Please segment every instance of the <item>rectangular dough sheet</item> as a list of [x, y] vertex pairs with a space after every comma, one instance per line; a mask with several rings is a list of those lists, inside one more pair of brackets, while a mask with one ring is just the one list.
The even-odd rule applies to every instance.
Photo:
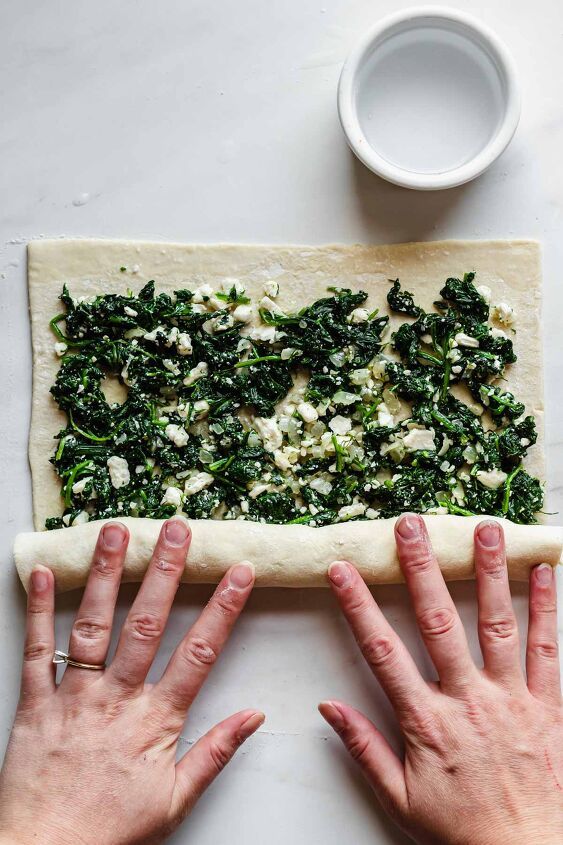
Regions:
[[[28, 246], [28, 270], [33, 348], [33, 401], [29, 451], [32, 477], [35, 534], [20, 535], [15, 544], [16, 564], [25, 585], [33, 562], [44, 562], [56, 572], [58, 590], [83, 585], [98, 527], [97, 523], [44, 533], [44, 518], [62, 513], [59, 479], [49, 461], [58, 432], [66, 423], [49, 392], [59, 366], [48, 321], [62, 309], [58, 297], [65, 282], [73, 297], [111, 292], [122, 293], [129, 287], [136, 291], [153, 278], [158, 292], [208, 284], [218, 289], [225, 278], [240, 278], [254, 303], [261, 298], [265, 281], [276, 280], [281, 288], [276, 302], [290, 312], [326, 295], [331, 285], [367, 291], [369, 307], [385, 313], [389, 280], [398, 279], [428, 311], [447, 277], [476, 271], [476, 282], [492, 289], [493, 303], [505, 301], [515, 309], [517, 330], [513, 341], [519, 361], [509, 369], [507, 386], [536, 418], [538, 439], [525, 464], [530, 472], [544, 480], [543, 377], [540, 325], [541, 291], [540, 251], [537, 243], [528, 241], [458, 241], [382, 246], [317, 246], [190, 245], [93, 240], [35, 241]], [[394, 548], [391, 519], [314, 528], [237, 522], [227, 524], [193, 520], [193, 551], [186, 565], [185, 581], [215, 581], [243, 553], [255, 563], [259, 585], [314, 586], [326, 583], [326, 568], [336, 553], [357, 563], [369, 584], [402, 580]], [[426, 519], [444, 575], [451, 580], [472, 576], [472, 534], [476, 518], [431, 516]], [[507, 525], [510, 576], [523, 579], [538, 556], [555, 565], [561, 556], [561, 530], [538, 526]], [[154, 520], [128, 520], [132, 538], [126, 563], [125, 578], [134, 581], [142, 577], [158, 527]], [[392, 324], [404, 321], [404, 315], [391, 315]]]

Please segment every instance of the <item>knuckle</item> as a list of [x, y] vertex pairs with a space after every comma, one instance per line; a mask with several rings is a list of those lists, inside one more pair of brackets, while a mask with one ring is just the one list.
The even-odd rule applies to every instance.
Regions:
[[394, 658], [395, 650], [392, 641], [385, 636], [375, 635], [368, 638], [360, 644], [361, 650], [369, 664], [373, 666], [378, 667], [388, 664]]
[[348, 738], [346, 742], [346, 746], [351, 756], [356, 762], [361, 763], [366, 759], [370, 745], [369, 737], [368, 737], [357, 734]]
[[517, 630], [516, 623], [514, 617], [507, 616], [491, 619], [486, 619], [482, 621], [480, 626], [482, 634], [488, 639], [492, 641], [508, 640], [516, 638]]
[[180, 575], [184, 567], [184, 556], [180, 557], [177, 549], [171, 550], [161, 549], [153, 559], [153, 568], [161, 576], [175, 579]]
[[421, 613], [418, 620], [419, 627], [423, 635], [429, 637], [440, 637], [452, 631], [456, 623], [456, 614], [449, 608], [432, 608]]
[[52, 647], [47, 643], [39, 641], [33, 642], [26, 642], [24, 648], [24, 654], [23, 652], [24, 661], [29, 662], [40, 659], [44, 659], [52, 656]]
[[[210, 600], [209, 605], [213, 610], [223, 616], [229, 617], [236, 611], [238, 602], [240, 604], [240, 593], [230, 588], [226, 588]], [[237, 603], [237, 597], [239, 600]]]
[[183, 657], [191, 666], [195, 666], [199, 668], [213, 665], [217, 659], [218, 654], [208, 641], [202, 638], [196, 638], [186, 641], [183, 648]]
[[539, 640], [530, 645], [532, 653], [543, 659], [551, 661], [558, 661], [559, 650], [557, 640]]
[[539, 616], [552, 616], [557, 614], [557, 607], [556, 602], [549, 600], [541, 600], [533, 602], [532, 607], [533, 613]]
[[421, 547], [417, 546], [408, 550], [402, 557], [402, 561], [403, 567], [409, 571], [423, 574], [431, 570], [433, 566], [433, 558], [429, 549], [425, 546]]
[[102, 620], [93, 618], [83, 617], [76, 620], [73, 627], [73, 634], [81, 639], [94, 640], [100, 640], [108, 634], [110, 629], [108, 624]]
[[216, 741], [210, 741], [209, 750], [209, 755], [213, 765], [217, 772], [218, 773], [222, 771], [230, 760], [230, 753], [226, 748]]
[[146, 612], [134, 614], [130, 617], [128, 624], [131, 634], [137, 639], [143, 641], [153, 641], [161, 636], [163, 631], [163, 623], [159, 616], [155, 614]]
[[363, 616], [368, 612], [370, 604], [370, 600], [363, 595], [358, 595], [352, 592], [350, 592], [345, 600], [345, 606], [346, 612], [353, 616]]
[[107, 578], [111, 579], [115, 576], [119, 569], [116, 559], [110, 555], [102, 553], [97, 553], [92, 560], [92, 570], [96, 576], [103, 579]]
[[502, 580], [506, 575], [507, 571], [504, 553], [497, 551], [484, 554], [482, 553], [478, 561], [478, 566], [484, 574], [492, 580]]

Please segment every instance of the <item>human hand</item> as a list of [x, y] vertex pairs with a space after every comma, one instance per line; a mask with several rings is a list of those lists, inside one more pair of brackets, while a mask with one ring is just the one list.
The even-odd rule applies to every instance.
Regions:
[[382, 735], [366, 717], [348, 705], [328, 700], [318, 708], [359, 764], [387, 813], [417, 842], [435, 845], [531, 845], [563, 843], [563, 712], [558, 663], [555, 576], [550, 566], [537, 566], [530, 575], [530, 610], [526, 661], [527, 683], [520, 667], [518, 632], [509, 590], [502, 528], [496, 522], [483, 521], [475, 531], [475, 560], [479, 617], [479, 638], [484, 661], [483, 670], [476, 667], [471, 658], [463, 627], [442, 577], [421, 518], [409, 513], [398, 519], [395, 532], [399, 558], [421, 633], [438, 673], [439, 683], [425, 683], [404, 645], [383, 616], [357, 571], [348, 562], [334, 562], [328, 570], [333, 590], [366, 659], [393, 706], [404, 736], [404, 760], [399, 760]]
[[[252, 589], [255, 575], [250, 564], [235, 564], [224, 577], [204, 611], [176, 649], [161, 679], [154, 686], [144, 683], [160, 643], [190, 544], [189, 524], [180, 517], [165, 522], [143, 582], [126, 619], [112, 663], [103, 672], [68, 666], [57, 688], [52, 660], [54, 649], [54, 578], [49, 568], [37, 567], [32, 575], [29, 589], [26, 640], [20, 699], [0, 779], [0, 842], [24, 844], [36, 842], [52, 845], [118, 845], [160, 842], [179, 824], [238, 748], [261, 724], [265, 716], [256, 710], [241, 711], [212, 728], [176, 765], [177, 742], [187, 712], [221, 650]], [[104, 526], [98, 539], [89, 579], [72, 629], [69, 652], [74, 661], [103, 665], [109, 647], [113, 616], [128, 540], [127, 528], [115, 521]]]

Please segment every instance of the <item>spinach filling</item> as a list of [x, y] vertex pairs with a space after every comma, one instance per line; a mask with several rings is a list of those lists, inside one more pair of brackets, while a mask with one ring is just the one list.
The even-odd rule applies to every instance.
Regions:
[[[64, 514], [46, 521], [47, 529], [126, 515], [164, 519], [179, 511], [193, 518], [225, 518], [319, 526], [346, 520], [392, 517], [404, 511], [499, 515], [520, 523], [533, 523], [543, 504], [543, 486], [521, 466], [528, 449], [536, 440], [535, 422], [519, 401], [496, 383], [516, 358], [508, 333], [490, 325], [490, 307], [469, 273], [462, 279], [448, 278], [432, 313], [424, 311], [396, 279], [386, 297], [390, 310], [410, 317], [391, 334], [387, 317], [365, 309], [366, 293], [337, 288], [296, 314], [285, 314], [275, 302], [276, 286], [259, 302], [260, 326], [250, 326], [251, 305], [240, 282], [229, 280], [220, 292], [208, 287], [157, 294], [151, 281], [137, 294], [110, 294], [74, 300], [65, 286], [60, 297], [65, 309], [51, 321], [61, 365], [51, 394], [68, 419], [51, 460], [61, 480]], [[110, 383], [121, 386], [122, 402], [108, 399]], [[466, 389], [463, 400], [455, 386]]]

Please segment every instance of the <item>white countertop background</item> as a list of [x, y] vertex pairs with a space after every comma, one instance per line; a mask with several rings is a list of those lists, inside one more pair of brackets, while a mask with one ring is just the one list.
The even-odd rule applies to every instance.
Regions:
[[[0, 480], [2, 495], [0, 615], [0, 751], [7, 740], [16, 703], [23, 629], [24, 597], [12, 566], [11, 546], [15, 532], [32, 528], [27, 447], [31, 373], [25, 270], [25, 241], [35, 237], [92, 236], [203, 242], [394, 242], [448, 238], [537, 237], [544, 244], [547, 431], [550, 510], [563, 510], [563, 437], [559, 432], [563, 386], [561, 358], [563, 253], [562, 244], [563, 180], [563, 10], [556, 0], [531, 5], [523, 0], [446, 3], [478, 15], [501, 35], [515, 54], [523, 88], [523, 119], [511, 147], [486, 175], [463, 188], [432, 194], [410, 192], [384, 183], [357, 162], [347, 148], [336, 114], [336, 85], [342, 62], [357, 37], [381, 15], [416, 3], [358, 0], [158, 0], [96, 0], [21, 0], [4, 6], [0, 36], [0, 273], [3, 412], [0, 416]], [[389, 843], [407, 842], [380, 814], [369, 791], [317, 713], [317, 701], [334, 695], [361, 707], [392, 737], [396, 736], [391, 713], [359, 655], [328, 591], [258, 591], [186, 724], [184, 748], [218, 720], [242, 707], [257, 706], [267, 713], [267, 722], [210, 790], [172, 841], [194, 845]], [[397, 586], [373, 591], [428, 676], [432, 672], [413, 625], [405, 589]], [[181, 588], [154, 672], [158, 675], [172, 649], [209, 594], [208, 588]], [[457, 584], [451, 588], [478, 656], [473, 584]], [[78, 593], [58, 601], [58, 646], [65, 647]], [[519, 621], [525, 628], [526, 588], [514, 588]], [[118, 616], [123, 617], [133, 590], [123, 589]]]

